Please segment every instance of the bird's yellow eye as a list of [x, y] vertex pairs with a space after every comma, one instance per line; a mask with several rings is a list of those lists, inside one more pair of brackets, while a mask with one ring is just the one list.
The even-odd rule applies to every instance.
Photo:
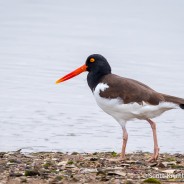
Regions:
[[95, 62], [95, 59], [94, 58], [90, 58], [90, 62], [93, 62], [91, 63]]

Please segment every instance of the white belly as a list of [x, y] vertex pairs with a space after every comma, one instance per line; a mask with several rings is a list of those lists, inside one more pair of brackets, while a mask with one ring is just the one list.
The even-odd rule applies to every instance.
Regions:
[[105, 91], [105, 90], [110, 87], [107, 84], [99, 83], [96, 87], [93, 93], [96, 101], [100, 108], [107, 113], [116, 119], [120, 124], [124, 126], [125, 123], [130, 120], [137, 119], [149, 119], [154, 118], [160, 115], [164, 112], [171, 109], [177, 108], [177, 105], [172, 103], [164, 102], [163, 102], [158, 105], [152, 105], [145, 103], [142, 104], [144, 105], [141, 105], [137, 103], [124, 104], [123, 102], [120, 98], [112, 99], [103, 98], [99, 95], [100, 91]]

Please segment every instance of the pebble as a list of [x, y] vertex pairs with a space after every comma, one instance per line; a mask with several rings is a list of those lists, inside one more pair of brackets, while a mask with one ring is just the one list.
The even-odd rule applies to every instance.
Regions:
[[162, 170], [163, 173], [172, 174], [176, 171], [174, 169], [170, 169], [168, 170]]
[[79, 172], [83, 174], [93, 173], [97, 173], [99, 171], [96, 169], [89, 169], [85, 168], [87, 169], [83, 169]]
[[[103, 153], [105, 152], [99, 153], [71, 154], [65, 153], [67, 154], [57, 152], [55, 153], [32, 153], [29, 155], [17, 152], [13, 152], [9, 153], [0, 153], [0, 183], [8, 183], [5, 181], [9, 180], [11, 184], [14, 184], [16, 179], [16, 184], [20, 184], [24, 182], [34, 184], [60, 184], [78, 183], [99, 184], [120, 184], [124, 183], [128, 184], [135, 183], [141, 183], [145, 180], [149, 178], [150, 174], [154, 175], [155, 174], [179, 174], [183, 173], [184, 169], [184, 155], [180, 154], [175, 156], [170, 154], [161, 154], [157, 162], [151, 164], [145, 161], [152, 154], [146, 153], [139, 153], [127, 154], [127, 160], [123, 161], [119, 160], [119, 155], [114, 156], [111, 152]], [[161, 180], [161, 181], [169, 183], [169, 181], [165, 179]]]

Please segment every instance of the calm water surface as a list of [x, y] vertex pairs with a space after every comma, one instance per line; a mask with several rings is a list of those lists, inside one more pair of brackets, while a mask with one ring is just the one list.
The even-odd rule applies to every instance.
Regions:
[[[96, 0], [92, 1], [86, 0], [71, 1], [55, 0], [56, 1], [42, 0], [38, 1], [10, 0], [8, 1], [0, 1], [0, 151], [13, 151], [21, 148], [25, 151], [77, 151], [81, 152], [96, 151], [120, 151], [122, 138], [121, 128], [115, 120], [103, 112], [97, 105], [87, 84], [85, 73], [58, 86], [54, 83], [56, 79], [84, 64], [86, 57], [93, 53], [99, 53], [105, 56], [111, 64], [114, 73], [142, 81], [156, 90], [168, 94], [184, 97], [184, 9], [184, 1], [158, 0], [125, 1], [119, 0], [114, 1]], [[157, 123], [159, 144], [162, 152], [184, 152], [184, 110], [173, 110], [155, 119]], [[153, 145], [151, 129], [147, 122], [137, 120], [127, 124], [129, 135], [127, 150], [129, 152], [140, 150], [147, 151], [153, 151]]]

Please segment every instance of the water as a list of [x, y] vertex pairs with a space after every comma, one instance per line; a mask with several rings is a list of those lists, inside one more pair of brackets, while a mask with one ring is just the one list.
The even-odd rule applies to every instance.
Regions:
[[[36, 1], [12, 0], [4, 1], [0, 0], [0, 7], [0, 134], [0, 151], [13, 151], [21, 148], [25, 151], [77, 151], [81, 152], [104, 151], [121, 151], [122, 132], [120, 126], [97, 106], [86, 80], [86, 73], [60, 85], [55, 85], [55, 80], [84, 64], [86, 57], [93, 53], [99, 53], [103, 55], [109, 60], [114, 73], [139, 80], [145, 83], [158, 91], [178, 96], [184, 97], [184, 75], [183, 71], [184, 63], [184, 26], [183, 22], [184, 16], [184, 2], [180, 0], [175, 1], [167, 0], [156, 0], [126, 1], [118, 0], [114, 1], [96, 0], [92, 1], [80, 0], [76, 1], [44, 0]], [[184, 110], [173, 110], [155, 119], [157, 123], [159, 144], [162, 152], [184, 152]], [[136, 121], [127, 123], [129, 135], [127, 150], [129, 152], [140, 150], [145, 151], [153, 151], [153, 145], [151, 128], [145, 121]]]

